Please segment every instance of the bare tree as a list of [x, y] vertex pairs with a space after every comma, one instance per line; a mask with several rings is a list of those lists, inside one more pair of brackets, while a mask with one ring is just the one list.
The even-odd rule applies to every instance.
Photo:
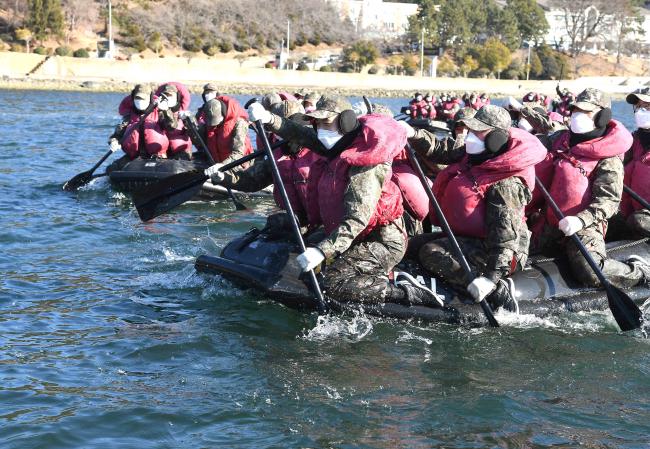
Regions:
[[600, 34], [602, 29], [608, 22], [608, 16], [615, 12], [621, 2], [625, 4], [626, 0], [556, 0], [552, 5], [562, 11], [565, 28], [569, 41], [569, 51], [572, 57], [576, 57], [584, 51], [589, 40], [590, 39]]

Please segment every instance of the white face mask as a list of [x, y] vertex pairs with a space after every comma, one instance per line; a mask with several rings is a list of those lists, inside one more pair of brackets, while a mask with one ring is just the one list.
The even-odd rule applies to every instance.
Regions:
[[573, 133], [578, 134], [583, 134], [595, 130], [595, 125], [591, 117], [589, 117], [586, 113], [580, 112], [575, 112], [571, 114], [570, 123], [570, 128]]
[[177, 99], [176, 95], [171, 95], [169, 96], [163, 96], [163, 97], [159, 105], [159, 109], [164, 110], [170, 109], [175, 107], [177, 104]]
[[525, 118], [521, 118], [518, 123], [518, 127], [523, 130], [524, 130], [529, 133], [533, 131], [533, 127], [532, 126]]
[[341, 139], [342, 135], [335, 131], [323, 129], [318, 129], [317, 134], [318, 138], [323, 145], [328, 149], [330, 149]]
[[206, 103], [216, 98], [216, 92], [209, 92], [204, 95], [204, 100]]
[[484, 141], [480, 140], [473, 132], [468, 132], [465, 138], [465, 146], [467, 154], [474, 155], [483, 153], [485, 150], [485, 145]]
[[422, 96], [417, 96], [416, 98], [416, 102], [417, 100], [418, 102], [422, 100]]
[[147, 98], [148, 99], [143, 99], [135, 98], [133, 102], [136, 109], [140, 111], [145, 111], [150, 104], [150, 100]]
[[645, 108], [641, 108], [636, 111], [634, 115], [636, 124], [638, 128], [650, 128], [650, 110]]

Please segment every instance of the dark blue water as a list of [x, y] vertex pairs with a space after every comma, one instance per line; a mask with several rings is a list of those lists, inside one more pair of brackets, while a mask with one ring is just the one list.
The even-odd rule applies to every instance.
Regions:
[[[128, 199], [99, 180], [75, 195], [61, 191], [62, 182], [92, 166], [106, 150], [106, 138], [119, 118], [115, 112], [121, 96], [114, 94], [0, 91], [1, 150], [0, 171], [0, 442], [1, 448], [369, 448], [604, 447], [645, 448], [650, 446], [650, 361], [648, 340], [619, 333], [609, 313], [563, 316], [549, 320], [503, 315], [501, 328], [472, 330], [445, 325], [424, 326], [364, 317], [320, 319], [284, 308], [251, 291], [237, 289], [223, 279], [197, 276], [192, 268], [195, 256], [219, 247], [254, 224], [260, 226], [273, 204], [250, 199], [251, 211], [235, 212], [229, 203], [188, 204], [148, 225], [140, 223]], [[617, 102], [614, 114], [631, 126], [631, 110]]]

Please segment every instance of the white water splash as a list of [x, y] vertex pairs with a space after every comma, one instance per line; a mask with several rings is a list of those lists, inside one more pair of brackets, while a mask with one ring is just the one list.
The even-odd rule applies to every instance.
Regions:
[[330, 339], [345, 339], [351, 341], [359, 341], [371, 333], [373, 329], [373, 324], [370, 318], [361, 312], [355, 312], [353, 317], [343, 316], [322, 315], [318, 317], [315, 327], [306, 331], [302, 338], [312, 341], [324, 341]]
[[178, 254], [171, 249], [164, 247], [162, 251], [164, 256], [165, 260], [169, 262], [182, 261], [194, 261], [194, 256], [190, 255], [185, 256], [181, 255]]
[[161, 287], [166, 289], [185, 288], [199, 287], [203, 285], [203, 281], [196, 273], [192, 264], [184, 266], [180, 271], [150, 273], [140, 277], [138, 280], [138, 284], [146, 288], [157, 287]]

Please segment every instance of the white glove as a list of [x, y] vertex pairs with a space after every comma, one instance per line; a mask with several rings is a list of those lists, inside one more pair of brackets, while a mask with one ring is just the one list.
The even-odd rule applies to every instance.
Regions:
[[192, 115], [190, 111], [186, 111], [182, 110], [178, 112], [178, 115], [180, 119], [184, 119], [191, 116]]
[[256, 122], [254, 121], [260, 120], [264, 124], [268, 124], [271, 120], [271, 113], [264, 108], [260, 103], [254, 103], [249, 106], [248, 111], [250, 121]]
[[583, 221], [579, 218], [575, 216], [566, 216], [558, 222], [558, 226], [561, 231], [568, 237], [580, 231], [584, 226]]
[[482, 301], [486, 297], [496, 289], [496, 284], [489, 279], [481, 276], [474, 278], [474, 280], [467, 286], [467, 290], [475, 300], [477, 303]]
[[512, 109], [516, 111], [520, 111], [523, 107], [523, 104], [511, 96], [509, 96], [506, 101], [506, 108], [510, 107]]
[[404, 121], [397, 121], [398, 125], [403, 128], [406, 132], [406, 134], [407, 138], [411, 138], [415, 136], [415, 129], [410, 125]]
[[323, 253], [317, 248], [309, 247], [303, 253], [296, 257], [296, 260], [303, 272], [309, 271], [313, 269], [319, 265], [324, 261], [325, 257]]
[[224, 164], [217, 163], [204, 170], [204, 174], [209, 177], [210, 177], [213, 184], [219, 184], [224, 180], [225, 176], [223, 172], [219, 170]]
[[109, 141], [109, 147], [112, 152], [113, 152], [117, 151], [120, 147], [120, 145], [117, 139], [115, 138], [111, 138]]

